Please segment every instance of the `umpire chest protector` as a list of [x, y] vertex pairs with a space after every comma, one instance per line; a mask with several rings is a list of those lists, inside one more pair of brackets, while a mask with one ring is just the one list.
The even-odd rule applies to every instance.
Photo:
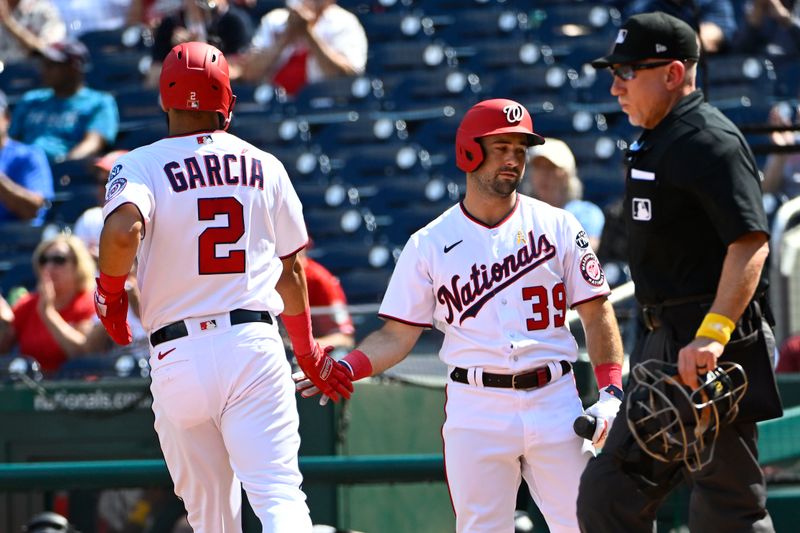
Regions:
[[624, 207], [629, 236], [629, 262], [638, 300], [647, 304], [657, 304], [668, 300], [715, 294], [728, 244], [746, 232], [756, 230], [767, 231], [766, 218], [763, 212], [758, 171], [752, 154], [739, 130], [716, 109], [703, 103], [702, 92], [695, 91], [678, 102], [671, 112], [653, 130], [646, 130], [626, 152], [626, 190]]

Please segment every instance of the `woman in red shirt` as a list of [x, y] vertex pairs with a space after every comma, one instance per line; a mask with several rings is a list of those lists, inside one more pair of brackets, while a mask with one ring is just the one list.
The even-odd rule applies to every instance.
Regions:
[[62, 234], [39, 243], [33, 254], [33, 268], [37, 275], [38, 283], [36, 292], [23, 296], [10, 310], [6, 301], [0, 296], [0, 336], [0, 353], [8, 353], [16, 344], [20, 353], [35, 358], [45, 372], [56, 372], [66, 360], [83, 353], [87, 333], [91, 327], [94, 315], [93, 296], [95, 265], [84, 244], [77, 237]]

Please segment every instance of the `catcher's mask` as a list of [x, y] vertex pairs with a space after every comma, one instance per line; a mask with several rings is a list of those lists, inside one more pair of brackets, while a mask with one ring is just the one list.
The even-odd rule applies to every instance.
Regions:
[[654, 360], [649, 360], [634, 366], [631, 372], [633, 386], [627, 394], [627, 423], [634, 438], [642, 450], [656, 460], [667, 463], [682, 461], [691, 472], [700, 470], [712, 460], [716, 438], [721, 427], [733, 421], [738, 413], [738, 405], [747, 390], [747, 377], [741, 366], [731, 362], [720, 362], [718, 368], [707, 373], [704, 383], [695, 391], [684, 385], [678, 374], [677, 365]]
[[545, 143], [543, 138], [533, 131], [533, 121], [525, 107], [515, 101], [506, 99], [490, 99], [475, 104], [465, 115], [461, 122], [456, 135], [456, 164], [459, 169], [465, 172], [472, 172], [480, 166], [485, 157], [478, 139], [487, 136], [508, 133], [522, 133], [527, 135], [528, 147]]

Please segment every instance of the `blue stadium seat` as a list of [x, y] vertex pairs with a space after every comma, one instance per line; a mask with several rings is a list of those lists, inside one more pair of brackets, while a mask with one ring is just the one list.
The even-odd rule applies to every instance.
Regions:
[[83, 33], [80, 37], [81, 42], [87, 47], [93, 57], [101, 55], [107, 55], [123, 53], [133, 50], [144, 50], [148, 47], [141, 30], [134, 27], [124, 27], [119, 29], [107, 30], [96, 30]]
[[341, 284], [349, 303], [353, 304], [370, 303], [379, 303], [382, 299], [391, 276], [392, 270], [388, 269], [353, 269], [343, 273], [339, 276]]
[[10, 104], [15, 103], [18, 98], [25, 92], [42, 86], [41, 81], [39, 62], [35, 60], [29, 60], [20, 62], [4, 63], [0, 60], [0, 89], [7, 95]]
[[113, 92], [117, 90], [123, 90], [130, 87], [137, 87], [142, 86], [144, 77], [140, 69], [140, 63], [147, 53], [142, 51], [130, 50], [108, 55], [95, 54], [91, 60], [91, 68], [86, 74], [86, 84], [91, 88]]
[[[426, 39], [428, 34], [423, 26], [424, 12], [416, 11], [398, 11], [396, 12], [368, 13], [359, 17], [367, 35], [369, 45], [373, 46], [384, 42], [420, 39]], [[433, 30], [430, 19], [424, 22], [429, 25], [428, 32]]]
[[371, 120], [360, 116], [356, 120], [325, 125], [320, 128], [314, 136], [314, 142], [318, 143], [324, 150], [338, 149], [349, 146], [368, 144], [378, 144], [395, 142], [399, 140], [396, 124], [390, 119]]
[[507, 4], [502, 6], [483, 6], [471, 8], [454, 9], [449, 15], [451, 17], [450, 24], [437, 29], [436, 36], [455, 46], [470, 45], [482, 40], [492, 38], [507, 38], [516, 33], [521, 33], [521, 21], [524, 20], [511, 5]]
[[287, 103], [287, 108], [298, 115], [311, 114], [334, 110], [353, 110], [364, 111], [380, 109], [380, 100], [375, 94], [371, 78], [362, 76], [346, 77], [337, 77], [308, 84], [299, 92], [294, 100]]
[[494, 86], [484, 87], [482, 79], [474, 74], [453, 68], [442, 67], [431, 70], [418, 70], [407, 73], [395, 91], [394, 100], [397, 109], [410, 109], [424, 102], [426, 106], [441, 106], [450, 105], [468, 108], [479, 100], [484, 93], [490, 94]]
[[139, 147], [150, 144], [167, 136], [168, 134], [166, 119], [162, 117], [157, 119], [152, 119], [146, 122], [142, 122], [123, 129], [121, 123], [121, 128], [114, 146], [118, 149], [132, 150]]
[[0, 259], [9, 260], [19, 254], [29, 254], [37, 246], [41, 239], [43, 230], [42, 226], [33, 226], [27, 223], [19, 222], [4, 222], [0, 224]]
[[398, 208], [393, 210], [386, 218], [383, 224], [378, 227], [379, 234], [388, 239], [389, 242], [401, 244], [405, 243], [412, 234], [423, 227], [443, 213], [446, 209], [455, 204], [457, 202], [453, 202], [449, 205], [434, 204], [420, 205], [410, 205], [405, 208]]
[[446, 44], [439, 42], [415, 41], [411, 42], [389, 42], [369, 47], [367, 69], [370, 73], [379, 75], [401, 71], [425, 69], [446, 64], [447, 56], [452, 51]]
[[32, 266], [31, 257], [32, 247], [29, 253], [24, 254], [20, 254], [0, 260], [0, 291], [7, 297], [9, 290], [15, 287], [24, 287], [32, 292], [36, 287], [37, 282], [35, 273]]
[[309, 234], [317, 242], [323, 242], [334, 239], [356, 239], [369, 237], [376, 229], [369, 224], [370, 214], [366, 210], [351, 206], [345, 206], [336, 208], [321, 208], [304, 210], [304, 217]]
[[147, 88], [140, 85], [116, 88], [114, 92], [114, 96], [118, 107], [121, 127], [133, 127], [143, 121], [150, 121], [156, 119], [164, 120], [164, 113], [160, 106], [160, 98], [158, 88]]
[[465, 189], [458, 183], [440, 179], [429, 180], [415, 176], [397, 176], [375, 184], [369, 194], [361, 194], [362, 200], [364, 205], [377, 215], [393, 215], [399, 210], [406, 209], [411, 206], [424, 207], [432, 209], [437, 208], [443, 211], [448, 207], [459, 201]]

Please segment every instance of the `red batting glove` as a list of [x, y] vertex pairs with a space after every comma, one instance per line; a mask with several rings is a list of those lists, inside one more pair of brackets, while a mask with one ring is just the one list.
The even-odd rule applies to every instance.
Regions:
[[94, 300], [96, 313], [105, 329], [116, 343], [122, 345], [129, 345], [132, 341], [132, 335], [130, 327], [127, 322], [128, 306], [128, 296], [124, 288], [124, 281], [128, 276], [108, 276], [102, 273], [97, 280]]
[[329, 397], [335, 402], [339, 402], [340, 396], [349, 399], [354, 389], [352, 383], [352, 375], [345, 366], [336, 362], [329, 354], [334, 348], [330, 346], [326, 347], [324, 351], [320, 348], [319, 344], [315, 342], [310, 353], [305, 355], [296, 355], [298, 364], [305, 375], [321, 392]]

